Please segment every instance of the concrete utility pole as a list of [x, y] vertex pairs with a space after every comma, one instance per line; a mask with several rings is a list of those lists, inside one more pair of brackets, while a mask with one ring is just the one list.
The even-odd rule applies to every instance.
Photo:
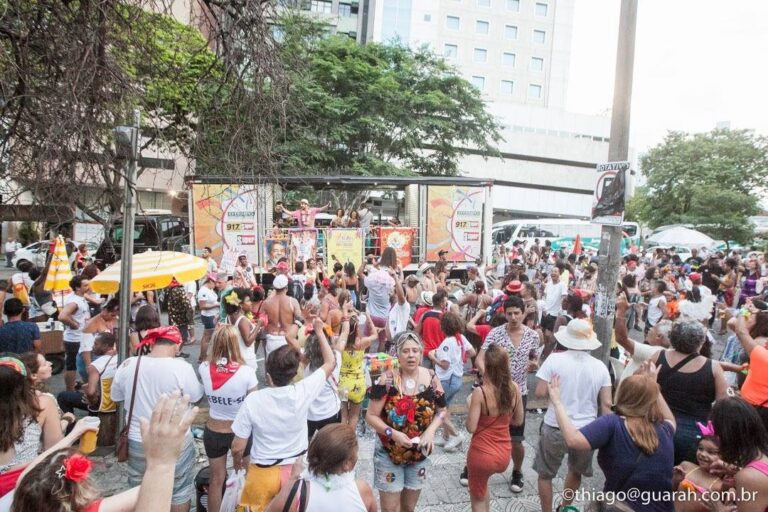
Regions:
[[[621, 0], [613, 104], [608, 158], [609, 162], [628, 160], [631, 101], [637, 13], [638, 0]], [[597, 290], [596, 297], [594, 327], [602, 346], [592, 353], [608, 365], [613, 331], [616, 295], [616, 287], [621, 259], [622, 226], [612, 226], [604, 225], [602, 229]]]

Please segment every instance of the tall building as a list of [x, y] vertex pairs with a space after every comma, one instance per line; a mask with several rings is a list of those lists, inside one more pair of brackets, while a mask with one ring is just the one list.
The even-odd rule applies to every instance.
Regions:
[[460, 163], [461, 172], [467, 176], [494, 178], [500, 183], [494, 189], [494, 207], [497, 219], [515, 217], [587, 217], [590, 213], [595, 176], [595, 165], [607, 159], [610, 122], [608, 117], [570, 113], [565, 110], [575, 6], [575, 0], [370, 0], [369, 12], [370, 40], [382, 42], [399, 42], [415, 49], [425, 47], [454, 64], [459, 72], [480, 91], [490, 111], [502, 123], [504, 140], [498, 146], [503, 157], [485, 160], [479, 155], [465, 156]]

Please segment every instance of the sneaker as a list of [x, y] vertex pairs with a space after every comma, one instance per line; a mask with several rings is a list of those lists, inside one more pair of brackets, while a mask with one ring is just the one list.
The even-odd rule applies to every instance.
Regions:
[[438, 435], [435, 439], [433, 444], [436, 446], [445, 446], [448, 440], [445, 439], [442, 435]]
[[511, 478], [509, 484], [510, 490], [515, 493], [519, 493], [523, 491], [524, 487], [523, 480], [523, 473], [520, 471], [515, 471], [513, 470]]
[[461, 434], [457, 434], [456, 436], [452, 436], [444, 445], [444, 449], [449, 452], [452, 452], [458, 449], [464, 440], [464, 436]]
[[468, 485], [468, 471], [466, 465], [460, 475], [459, 482], [460, 480], [460, 485], [467, 487]]

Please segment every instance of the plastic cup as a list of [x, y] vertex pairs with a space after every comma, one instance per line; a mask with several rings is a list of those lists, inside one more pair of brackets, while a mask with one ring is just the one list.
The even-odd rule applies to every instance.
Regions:
[[97, 443], [98, 429], [100, 425], [100, 421], [99, 417], [89, 416], [82, 420], [86, 425], [94, 427], [97, 429], [96, 431], [88, 431], [83, 434], [80, 439], [79, 451], [84, 454], [89, 454], [95, 451]]

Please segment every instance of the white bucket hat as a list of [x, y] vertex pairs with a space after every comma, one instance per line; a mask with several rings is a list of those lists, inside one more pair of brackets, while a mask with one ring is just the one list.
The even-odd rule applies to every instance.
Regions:
[[580, 319], [573, 319], [565, 326], [561, 326], [559, 330], [555, 333], [555, 338], [560, 344], [569, 349], [587, 351], [599, 348], [601, 344], [591, 325], [586, 320]]
[[419, 301], [423, 304], [429, 306], [433, 306], [433, 297], [434, 293], [430, 291], [423, 291], [420, 295]]

